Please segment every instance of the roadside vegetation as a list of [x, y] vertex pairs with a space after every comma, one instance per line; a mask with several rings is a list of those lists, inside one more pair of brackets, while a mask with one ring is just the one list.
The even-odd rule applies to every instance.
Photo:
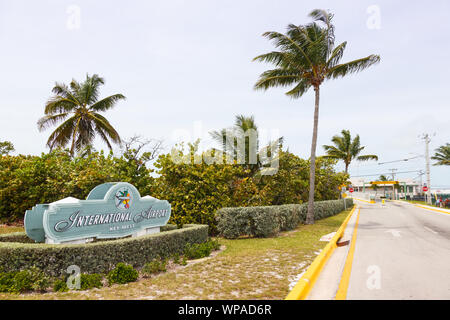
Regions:
[[211, 256], [193, 260], [187, 259], [183, 262], [182, 258], [176, 263], [174, 257], [157, 265], [149, 265], [145, 277], [141, 270], [138, 281], [125, 284], [115, 284], [109, 285], [105, 282], [103, 287], [80, 291], [53, 292], [45, 293], [0, 294], [0, 299], [159, 299], [283, 299], [299, 279], [301, 275], [327, 242], [319, 242], [322, 236], [337, 230], [348, 214], [348, 210], [337, 215], [320, 220], [313, 225], [300, 225], [296, 230], [281, 233], [278, 237], [268, 238], [245, 238], [230, 240], [220, 238], [211, 246], [221, 245], [221, 251], [212, 251]]

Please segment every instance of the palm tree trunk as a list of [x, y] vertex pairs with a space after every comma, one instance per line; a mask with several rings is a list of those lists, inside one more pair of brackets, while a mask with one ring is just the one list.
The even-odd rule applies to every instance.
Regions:
[[315, 161], [316, 157], [316, 150], [318, 130], [319, 105], [319, 97], [320, 93], [319, 90], [319, 86], [314, 88], [315, 92], [315, 105], [314, 118], [313, 133], [311, 149], [310, 166], [310, 177], [309, 188], [308, 209], [306, 219], [306, 224], [314, 224], [314, 204], [315, 182], [315, 173], [316, 165]]

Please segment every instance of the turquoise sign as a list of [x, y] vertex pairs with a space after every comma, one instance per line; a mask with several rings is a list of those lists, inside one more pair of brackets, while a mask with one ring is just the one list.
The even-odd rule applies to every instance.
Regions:
[[26, 232], [29, 237], [37, 242], [58, 243], [81, 243], [91, 241], [96, 238], [101, 239], [109, 239], [130, 236], [139, 236], [160, 231], [159, 227], [166, 225], [170, 217], [171, 207], [167, 200], [159, 200], [149, 196], [141, 197], [137, 189], [132, 184], [120, 182], [118, 183], [106, 183], [98, 186], [91, 191], [86, 200], [81, 200], [73, 198], [68, 198], [48, 204], [38, 204], [31, 210], [26, 211], [24, 223]]

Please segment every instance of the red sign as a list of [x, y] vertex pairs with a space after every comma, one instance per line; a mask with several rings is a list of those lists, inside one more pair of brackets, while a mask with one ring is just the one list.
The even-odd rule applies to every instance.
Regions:
[[427, 192], [428, 191], [428, 187], [426, 186], [424, 186], [423, 189], [424, 192]]
[[349, 188], [349, 192], [352, 193], [354, 192], [354, 189], [353, 188]]

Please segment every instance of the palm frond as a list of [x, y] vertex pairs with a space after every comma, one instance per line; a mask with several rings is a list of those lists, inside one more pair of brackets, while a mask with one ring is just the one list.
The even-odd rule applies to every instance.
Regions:
[[69, 116], [69, 115], [68, 111], [64, 113], [53, 115], [47, 115], [39, 119], [37, 124], [39, 129], [37, 130], [42, 131], [50, 127], [55, 125]]
[[256, 83], [254, 87], [255, 90], [266, 90], [272, 87], [279, 87], [277, 86], [285, 87], [296, 83], [297, 82], [302, 80], [302, 72], [298, 70], [294, 69], [275, 69], [271, 70], [268, 70], [262, 73], [259, 79]]
[[337, 65], [342, 58], [347, 44], [347, 42], [344, 42], [340, 44], [332, 51], [330, 58], [329, 56], [328, 60], [326, 64], [328, 69], [329, 68], [330, 69]]
[[310, 83], [309, 79], [301, 79], [295, 87], [285, 94], [295, 99], [296, 98], [301, 97], [304, 93], [308, 91], [308, 90], [311, 86], [311, 81]]
[[436, 160], [437, 162], [433, 164], [434, 166], [443, 165], [450, 165], [450, 144], [448, 143], [445, 145], [441, 146], [434, 151], [436, 151], [434, 155], [430, 158], [433, 160]]
[[77, 121], [77, 116], [72, 116], [74, 117], [69, 118], [53, 131], [49, 137], [47, 142], [47, 146], [52, 150], [56, 147], [64, 147], [69, 142], [72, 137], [73, 132]]
[[92, 76], [87, 75], [85, 80], [82, 84], [79, 90], [79, 94], [81, 98], [84, 105], [89, 105], [93, 104], [98, 101], [99, 91], [100, 85], [103, 85], [105, 83], [103, 78], [100, 77], [96, 74]]
[[358, 156], [357, 159], [359, 161], [366, 161], [373, 160], [378, 161], [378, 156], [376, 155], [361, 155], [363, 156]]
[[297, 61], [305, 61], [302, 64], [309, 66], [309, 68], [313, 68], [313, 64], [308, 56], [305, 52], [301, 45], [292, 39], [288, 36], [278, 32], [271, 31], [263, 34], [263, 36], [268, 38], [268, 39], [273, 41], [274, 45], [282, 51], [291, 52], [297, 52]]
[[125, 96], [121, 94], [116, 94], [105, 98], [97, 102], [90, 106], [90, 110], [98, 112], [102, 111], [106, 111], [114, 107], [117, 102], [121, 100], [126, 100]]
[[352, 61], [347, 63], [337, 65], [328, 70], [327, 74], [327, 78], [337, 79], [336, 78], [347, 76], [346, 75], [359, 72], [371, 66], [380, 62], [380, 57], [377, 55], [370, 55], [370, 56]]
[[113, 142], [117, 144], [121, 144], [121, 139], [118, 133], [109, 122], [106, 118], [101, 115], [97, 113], [90, 113], [91, 119], [95, 122], [95, 126], [99, 128], [101, 128], [107, 137]]

